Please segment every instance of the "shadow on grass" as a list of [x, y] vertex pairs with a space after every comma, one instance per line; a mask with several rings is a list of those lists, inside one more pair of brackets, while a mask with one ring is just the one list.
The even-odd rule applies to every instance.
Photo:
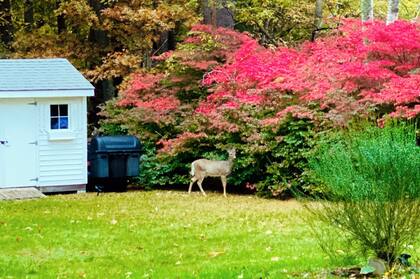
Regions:
[[[203, 188], [206, 193], [218, 193], [223, 194], [223, 189], [222, 184], [220, 178], [216, 177], [207, 177], [203, 182]], [[227, 194], [238, 195], [255, 195], [255, 191], [244, 187], [229, 185], [229, 182], [227, 185]], [[159, 185], [149, 190], [167, 190], [179, 192], [188, 192], [188, 188], [189, 184], [177, 184], [173, 185], [167, 185], [163, 186]], [[145, 190], [144, 186], [134, 183], [129, 186], [129, 191], [141, 190]], [[192, 189], [192, 192], [200, 192], [199, 188], [195, 182]]]

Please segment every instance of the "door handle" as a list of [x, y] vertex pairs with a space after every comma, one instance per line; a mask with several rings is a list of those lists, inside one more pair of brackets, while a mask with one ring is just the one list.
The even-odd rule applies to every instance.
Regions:
[[0, 144], [4, 145], [8, 143], [8, 141], [4, 140], [0, 140]]

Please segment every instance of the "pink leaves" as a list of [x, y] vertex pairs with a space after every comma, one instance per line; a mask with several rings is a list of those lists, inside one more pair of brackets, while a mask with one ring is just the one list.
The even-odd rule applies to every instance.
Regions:
[[264, 98], [261, 93], [262, 92], [255, 89], [250, 89], [252, 90], [238, 90], [235, 95], [236, 99], [238, 103], [253, 105], [258, 105], [263, 103]]
[[162, 79], [163, 75], [161, 74], [156, 74], [158, 75], [152, 74], [133, 74], [131, 78], [131, 85], [129, 89], [130, 90], [135, 91], [139, 91], [149, 89], [151, 88]]
[[[229, 92], [231, 98], [223, 97], [226, 101], [237, 100], [260, 105], [271, 105], [263, 102], [271, 100], [260, 98], [262, 92], [272, 92], [269, 94], [282, 94], [286, 91], [301, 96], [301, 103], [317, 101], [322, 106], [346, 108], [338, 102], [344, 98], [330, 98], [331, 94], [353, 95], [360, 104], [368, 101], [378, 105], [385, 103], [392, 104], [401, 112], [407, 112], [411, 117], [410, 108], [414, 111], [415, 105], [419, 103], [419, 94], [418, 77], [414, 77], [411, 71], [420, 67], [420, 32], [419, 25], [403, 21], [399, 21], [388, 26], [381, 22], [376, 22], [362, 26], [359, 20], [346, 20], [336, 34], [320, 39], [314, 43], [304, 43], [300, 49], [280, 48], [276, 50], [263, 49], [254, 40], [246, 40], [234, 55], [234, 59], [228, 63], [215, 69], [205, 77], [203, 84], [209, 86], [213, 84], [216, 93], [222, 87], [224, 92]], [[401, 111], [400, 105], [408, 105]], [[259, 95], [253, 95], [252, 92], [259, 92]]]
[[141, 95], [148, 90], [152, 88], [159, 82], [163, 75], [157, 75], [149, 74], [140, 73], [136, 74], [132, 74], [128, 82], [128, 88], [122, 92], [121, 97], [117, 105], [124, 106], [130, 106], [134, 105], [138, 102]]
[[208, 136], [204, 133], [199, 133], [197, 134], [189, 132], [184, 132], [176, 138], [167, 140], [162, 139], [157, 142], [157, 144], [163, 146], [160, 150], [160, 152], [166, 153], [177, 152], [181, 148], [188, 142], [198, 139], [204, 138]]
[[135, 104], [136, 107], [148, 108], [158, 112], [163, 112], [167, 111], [174, 110], [179, 107], [180, 103], [180, 102], [176, 97], [172, 96], [167, 96], [169, 97], [164, 97], [156, 98], [150, 101], [137, 101]]
[[281, 111], [277, 113], [275, 117], [269, 118], [262, 121], [261, 122], [263, 125], [268, 126], [275, 126], [290, 114], [293, 117], [299, 119], [309, 119], [313, 120], [315, 118], [314, 113], [314, 112], [304, 107], [296, 105], [291, 105], [293, 106], [289, 106]]
[[396, 106], [395, 112], [391, 114], [391, 116], [413, 118], [420, 114], [420, 74], [414, 74], [407, 77], [396, 77], [390, 80], [388, 83], [384, 84], [384, 89], [377, 93], [371, 92], [368, 94], [366, 94], [366, 98], [371, 100], [376, 103], [393, 104]]
[[[183, 148], [184, 144], [202, 139], [208, 135], [212, 136], [242, 132], [252, 124], [256, 135], [261, 124], [275, 127], [289, 115], [297, 119], [309, 119], [316, 125], [328, 125], [345, 126], [354, 118], [367, 118], [373, 112], [381, 117], [387, 114], [393, 117], [415, 118], [420, 114], [420, 24], [399, 21], [387, 26], [381, 22], [374, 22], [362, 26], [360, 20], [345, 20], [339, 29], [313, 43], [308, 41], [295, 48], [266, 49], [246, 34], [227, 29], [200, 25], [194, 27], [187, 38], [176, 51], [153, 58], [158, 62], [170, 58], [158, 73], [148, 74], [133, 74], [126, 84], [118, 104], [122, 106], [142, 108], [142, 115], [158, 124], [177, 125], [178, 132], [158, 142], [163, 146], [162, 151], [169, 152]], [[195, 133], [181, 131], [191, 130]]]
[[159, 113], [174, 110], [180, 106], [180, 101], [169, 91], [162, 91], [157, 94], [155, 90], [161, 80], [165, 76], [162, 74], [145, 74], [142, 73], [138, 74], [132, 74], [128, 87], [122, 94], [118, 104], [120, 106], [131, 106], [148, 109]]
[[408, 54], [414, 54], [420, 52], [420, 38], [419, 25], [414, 23], [410, 23], [406, 21], [396, 21], [394, 24], [386, 25], [381, 22], [377, 22], [365, 32], [368, 38], [375, 43], [368, 45], [369, 52], [376, 53], [383, 57], [388, 56], [394, 59], [403, 59], [402, 63], [406, 63], [415, 57], [405, 56]]

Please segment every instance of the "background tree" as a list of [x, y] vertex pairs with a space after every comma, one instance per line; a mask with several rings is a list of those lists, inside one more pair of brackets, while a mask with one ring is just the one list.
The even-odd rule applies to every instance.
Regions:
[[[2, 40], [0, 52], [2, 56], [15, 57], [66, 57], [94, 83], [96, 88], [96, 97], [92, 101], [91, 115], [95, 115], [97, 105], [117, 95], [118, 87], [122, 80], [132, 72], [152, 66], [152, 57], [175, 48], [177, 41], [181, 40], [190, 27], [199, 20], [200, 8], [204, 22], [210, 22], [212, 9], [216, 10], [213, 17], [216, 24], [235, 28], [249, 33], [265, 46], [293, 45], [312, 37], [322, 35], [338, 26], [342, 18], [360, 15], [359, 0], [324, 0], [322, 20], [319, 13], [314, 21], [314, 3], [303, 0], [264, 0], [260, 1], [246, 0], [241, 1], [227, 0], [164, 0], [160, 1], [142, 0], [127, 1], [71, 0], [1, 0], [0, 25]], [[416, 4], [414, 0], [401, 0], [400, 17], [415, 17], [415, 12], [411, 12]], [[375, 12], [380, 17], [385, 17], [387, 0], [376, 0]], [[96, 122], [97, 118], [93, 117], [90, 121]], [[318, 8], [322, 1], [318, 0]], [[322, 22], [321, 29], [317, 25]]]
[[302, 0], [293, 1], [285, 0], [264, 0], [260, 1], [244, 0], [231, 3], [232, 8], [235, 15], [236, 24], [236, 28], [241, 31], [248, 31], [264, 45], [279, 45], [292, 43], [309, 37], [313, 29], [313, 2]]
[[161, 51], [168, 50], [168, 46], [174, 47], [177, 36], [185, 33], [198, 19], [198, 6], [195, 0], [156, 1], [142, 0], [131, 1], [69, 0], [19, 0], [11, 2], [2, 0], [3, 10], [7, 12], [6, 5], [12, 4], [10, 10], [9, 17], [0, 17], [0, 23], [7, 23], [2, 30], [9, 30], [13, 27], [13, 42], [10, 36], [6, 38], [4, 31], [2, 41], [9, 41], [7, 48], [10, 52], [10, 57], [23, 58], [58, 57], [66, 57], [94, 83], [96, 88], [96, 95], [91, 101], [91, 116], [90, 121], [96, 122], [95, 114], [97, 105], [117, 95], [117, 87], [125, 76], [145, 66], [150, 66], [150, 58]]
[[12, 41], [13, 28], [12, 21], [11, 9], [10, 0], [0, 0], [0, 58], [5, 55]]

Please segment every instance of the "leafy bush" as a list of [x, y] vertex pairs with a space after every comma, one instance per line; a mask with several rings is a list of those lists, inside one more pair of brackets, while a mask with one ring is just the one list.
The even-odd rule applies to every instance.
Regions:
[[[153, 58], [160, 63], [148, 72], [136, 72], [124, 80], [119, 97], [104, 107], [102, 126], [105, 132], [123, 131], [139, 136], [149, 151], [145, 157], [142, 181], [148, 185], [160, 185], [183, 184], [188, 180], [189, 163], [199, 157], [221, 156], [229, 146], [235, 146], [239, 153], [228, 184], [256, 190], [260, 195], [283, 197], [296, 190], [311, 194], [321, 192], [323, 188], [314, 184], [307, 163], [319, 135], [332, 129], [345, 127], [356, 119], [383, 119], [389, 114], [395, 117], [415, 118], [420, 111], [418, 91], [420, 79], [417, 70], [420, 66], [418, 58], [420, 49], [418, 24], [402, 21], [388, 26], [380, 22], [362, 28], [358, 20], [346, 20], [339, 29], [313, 43], [304, 43], [298, 48], [284, 48], [272, 49], [264, 48], [248, 35], [228, 29], [197, 25], [175, 51]], [[405, 35], [402, 42], [397, 36], [386, 36], [393, 33]]]
[[260, 195], [270, 197], [275, 196], [280, 197], [289, 196], [298, 191], [307, 194], [314, 194], [318, 192], [319, 187], [313, 183], [313, 179], [309, 176], [303, 174], [308, 171], [308, 159], [311, 155], [312, 149], [315, 145], [316, 139], [316, 131], [313, 123], [307, 119], [296, 119], [289, 115], [276, 129], [268, 128], [263, 129], [262, 133], [265, 144], [267, 148], [263, 163], [264, 167], [263, 177], [257, 184], [257, 190]]
[[325, 183], [330, 202], [323, 202], [321, 208], [311, 208], [312, 212], [323, 221], [345, 232], [348, 238], [359, 244], [362, 250], [370, 251], [390, 264], [394, 263], [403, 249], [403, 245], [412, 243], [420, 232], [420, 219], [417, 215], [420, 211], [420, 148], [415, 145], [415, 131], [412, 125], [393, 125], [383, 128], [369, 127], [360, 131], [355, 131], [341, 136], [338, 141], [322, 149], [317, 158], [310, 161], [311, 166], [319, 178]]

